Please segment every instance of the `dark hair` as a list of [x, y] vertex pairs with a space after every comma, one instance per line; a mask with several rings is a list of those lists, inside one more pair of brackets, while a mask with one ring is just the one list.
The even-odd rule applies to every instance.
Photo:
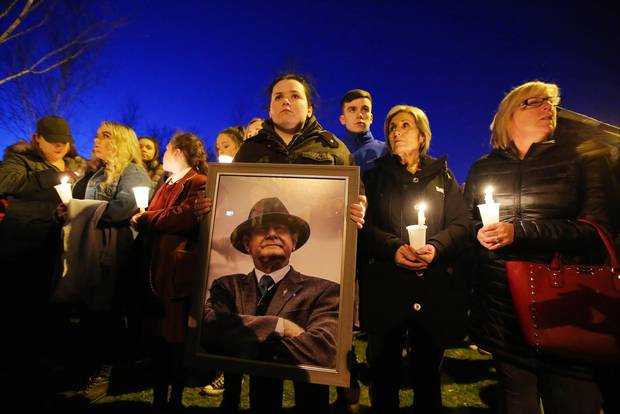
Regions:
[[315, 107], [315, 102], [314, 97], [315, 91], [309, 81], [304, 77], [298, 74], [292, 73], [286, 73], [276, 78], [270, 85], [268, 89], [268, 96], [270, 102], [273, 89], [278, 82], [285, 80], [293, 80], [297, 81], [302, 84], [308, 103], [308, 107]]
[[223, 134], [229, 135], [235, 142], [239, 147], [240, 147], [243, 142], [245, 133], [245, 128], [241, 125], [237, 125], [237, 126], [225, 128], [218, 133], [218, 135]]
[[151, 162], [156, 161], [156, 162], [153, 167], [155, 167], [159, 165], [160, 153], [160, 147], [159, 142], [156, 138], [148, 136], [142, 136], [138, 138], [138, 141], [145, 139], [150, 141], [154, 144], [155, 152], [153, 158], [145, 163], [148, 167], [149, 166]]
[[344, 108], [345, 103], [348, 103], [356, 99], [362, 98], [366, 98], [370, 100], [372, 103], [372, 98], [371, 94], [367, 91], [362, 89], [355, 89], [348, 91], [344, 96], [341, 101], [341, 109], [345, 109]]
[[170, 143], [172, 147], [180, 149], [191, 167], [196, 169], [198, 172], [206, 175], [208, 167], [207, 164], [207, 155], [202, 141], [197, 135], [190, 133], [177, 133], [171, 138]]
[[163, 174], [163, 168], [162, 164], [160, 160], [160, 147], [158, 139], [148, 136], [143, 136], [138, 138], [138, 141], [145, 139], [150, 141], [153, 143], [155, 151], [153, 156], [151, 160], [144, 161], [144, 165], [150, 177], [154, 182], [158, 182]]

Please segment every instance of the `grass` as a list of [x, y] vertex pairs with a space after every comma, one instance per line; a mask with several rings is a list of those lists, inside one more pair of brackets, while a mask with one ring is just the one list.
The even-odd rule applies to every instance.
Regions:
[[[495, 413], [495, 391], [496, 381], [489, 356], [481, 354], [463, 344], [463, 347], [447, 349], [442, 375], [442, 396], [446, 413]], [[109, 395], [93, 404], [80, 406], [70, 405], [62, 398], [55, 399], [55, 408], [73, 412], [110, 414], [123, 413], [150, 413], [152, 396], [148, 378], [149, 372], [145, 366], [141, 369], [119, 367], [113, 376]], [[194, 378], [194, 383], [185, 388], [184, 403], [188, 408], [187, 413], [216, 413], [222, 397], [203, 396], [199, 394], [200, 385], [205, 385], [206, 380], [201, 381]], [[356, 338], [355, 343], [356, 354], [360, 363], [360, 376], [361, 392], [360, 403], [364, 412], [369, 412], [368, 379], [365, 357], [366, 341]], [[413, 399], [413, 390], [405, 383], [400, 391], [401, 407], [411, 406]], [[290, 381], [285, 381], [284, 407], [292, 407], [294, 403], [292, 385]], [[242, 391], [242, 412], [248, 409], [248, 381], [245, 380]], [[336, 398], [335, 387], [330, 387], [330, 399], [332, 403]], [[64, 388], [71, 387], [71, 384], [64, 384]], [[333, 413], [338, 412], [333, 405]], [[55, 384], [61, 388], [61, 383]]]

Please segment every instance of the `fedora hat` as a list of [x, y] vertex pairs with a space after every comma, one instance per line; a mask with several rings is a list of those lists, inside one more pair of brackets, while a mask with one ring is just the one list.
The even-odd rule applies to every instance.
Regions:
[[285, 206], [279, 198], [275, 197], [270, 198], [264, 198], [255, 203], [250, 212], [247, 220], [238, 225], [231, 234], [230, 238], [231, 242], [235, 248], [245, 254], [248, 254], [243, 243], [244, 236], [248, 234], [256, 227], [270, 223], [286, 223], [290, 228], [292, 233], [297, 234], [296, 250], [305, 244], [310, 235], [310, 228], [308, 223], [300, 217], [290, 214]]

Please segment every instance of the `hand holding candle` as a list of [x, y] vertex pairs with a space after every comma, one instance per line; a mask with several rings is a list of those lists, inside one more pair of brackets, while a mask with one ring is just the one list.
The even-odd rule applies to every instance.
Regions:
[[480, 211], [480, 215], [484, 226], [500, 222], [499, 221], [499, 210], [500, 204], [494, 202], [493, 197], [493, 189], [491, 186], [487, 186], [484, 191], [485, 195], [485, 204], [479, 204], [478, 207]]
[[140, 207], [140, 212], [144, 212], [147, 207], [148, 207], [149, 195], [150, 188], [145, 186], [141, 186], [139, 187], [135, 187], [132, 189], [134, 193], [135, 198], [137, 207]]
[[71, 185], [69, 182], [69, 176], [63, 176], [60, 184], [54, 186], [63, 204], [68, 204], [72, 199], [72, 190]]

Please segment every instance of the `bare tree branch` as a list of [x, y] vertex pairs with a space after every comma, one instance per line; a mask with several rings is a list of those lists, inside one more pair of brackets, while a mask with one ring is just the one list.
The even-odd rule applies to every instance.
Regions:
[[[61, 47], [50, 52], [41, 58], [29, 67], [25, 68], [18, 72], [8, 76], [3, 79], [0, 79], [0, 85], [19, 77], [29, 74], [42, 74], [53, 70], [62, 65], [75, 59], [83, 53], [88, 48], [89, 44], [103, 40], [109, 36], [110, 32], [108, 32], [101, 35], [85, 39], [76, 38], [71, 42]], [[79, 45], [80, 49], [76, 51], [60, 60], [41, 69], [36, 68], [44, 64], [48, 60], [60, 54], [70, 48]]]
[[106, 43], [112, 32], [125, 23], [122, 19], [110, 18], [114, 10], [106, 0], [59, 1], [55, 0], [0, 0], [0, 34], [2, 38], [0, 45], [0, 127], [19, 138], [30, 135], [37, 119], [48, 114], [62, 115], [68, 119], [80, 107], [76, 104], [83, 99], [85, 91], [97, 84], [105, 74], [105, 67], [99, 59], [97, 53]]
[[18, 32], [8, 37], [3, 41], [0, 42], [0, 44], [8, 42], [17, 38], [21, 36], [27, 35], [29, 33], [43, 26], [47, 23], [49, 16], [47, 15], [43, 18], [37, 23], [28, 28], [27, 28], [20, 32]]
[[17, 3], [17, 0], [14, 0], [12, 3], [7, 6], [5, 10], [1, 13], [0, 14], [0, 19], [6, 18], [13, 8]]
[[142, 106], [139, 99], [133, 96], [129, 96], [124, 99], [122, 106], [118, 112], [119, 119], [120, 123], [124, 124], [131, 127], [135, 130], [138, 130], [142, 120]]
[[[7, 29], [0, 36], [0, 44], [4, 43], [14, 30], [21, 24], [22, 24], [25, 19], [31, 11], [33, 7], [34, 0], [27, 0], [24, 7], [20, 13]], [[14, 2], [10, 7], [11, 9], [14, 5]]]
[[[63, 65], [76, 59], [94, 44], [101, 42], [108, 38], [113, 31], [123, 23], [118, 21], [111, 23], [107, 23], [99, 22], [90, 26], [78, 33], [70, 40], [58, 47], [53, 49], [32, 63], [26, 64], [20, 69], [1, 78], [0, 79], [0, 85], [29, 74], [38, 75], [52, 71]], [[41, 20], [20, 32], [11, 36], [11, 34], [24, 20], [29, 15], [46, 0], [27, 0], [20, 14], [0, 37], [0, 46], [13, 39], [31, 32], [45, 25], [49, 19], [51, 8]], [[16, 2], [16, 0], [8, 7], [13, 8]], [[78, 49], [70, 51], [68, 55], [64, 54], [71, 49]], [[3, 14], [8, 14], [8, 8]], [[57, 59], [60, 55], [62, 58]]]

